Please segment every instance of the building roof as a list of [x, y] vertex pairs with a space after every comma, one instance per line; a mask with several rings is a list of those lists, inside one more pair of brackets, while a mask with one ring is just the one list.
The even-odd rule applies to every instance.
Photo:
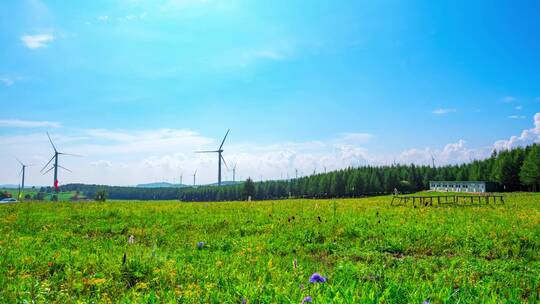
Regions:
[[457, 184], [472, 184], [485, 183], [489, 183], [485, 181], [430, 181], [430, 183], [440, 183]]

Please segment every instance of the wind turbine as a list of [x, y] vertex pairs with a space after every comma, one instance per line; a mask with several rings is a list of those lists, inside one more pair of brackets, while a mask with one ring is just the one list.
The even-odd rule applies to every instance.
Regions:
[[183, 174], [182, 172], [180, 175], [180, 181], [179, 179], [180, 183], [179, 182], [180, 186], [182, 186]]
[[197, 185], [196, 184], [196, 175], [197, 171], [196, 169], [193, 175], [193, 186]]
[[22, 176], [21, 188], [19, 189], [18, 198], [19, 199], [20, 199], [22, 194], [21, 191], [24, 191], [25, 181], [25, 172], [26, 168], [34, 165], [27, 165], [23, 163], [18, 159], [15, 159], [20, 163], [21, 167], [21, 171], [19, 174], [19, 176], [23, 175]]
[[54, 170], [54, 178], [53, 183], [55, 190], [58, 194], [59, 190], [58, 183], [58, 168], [61, 168], [69, 172], [73, 172], [72, 171], [66, 168], [59, 165], [58, 163], [59, 155], [77, 156], [81, 156], [79, 155], [71, 154], [60, 152], [57, 150], [55, 146], [48, 133], [47, 134], [48, 138], [54, 150], [54, 154], [53, 156], [46, 165], [42, 168], [41, 172], [43, 172], [50, 163], [54, 160], [54, 163], [51, 168], [50, 168], [42, 174], [44, 175], [51, 171], [52, 170]]
[[226, 133], [222, 141], [220, 146], [217, 150], [205, 151], [197, 151], [194, 153], [218, 153], [218, 186], [222, 185], [221, 184], [221, 163], [223, 160], [223, 162], [226, 168], [227, 166], [227, 165], [222, 155], [222, 154], [224, 151], [222, 148], [229, 132], [231, 130], [229, 129]]
[[430, 152], [432, 163], [433, 168], [435, 168], [435, 158], [433, 154], [431, 153]]
[[235, 182], [236, 172], [236, 168], [237, 164], [235, 163], [232, 169], [233, 173], [233, 182]]

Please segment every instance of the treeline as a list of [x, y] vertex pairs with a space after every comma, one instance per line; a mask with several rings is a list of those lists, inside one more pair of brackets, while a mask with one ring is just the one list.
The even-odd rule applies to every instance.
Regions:
[[128, 187], [97, 185], [75, 184], [68, 184], [59, 187], [61, 192], [79, 192], [88, 198], [95, 198], [101, 191], [105, 191], [107, 194], [107, 198], [112, 199], [135, 200], [174, 200], [179, 199], [179, 188], [148, 188]]
[[288, 180], [267, 181], [254, 183], [250, 180], [240, 184], [220, 187], [212, 186], [181, 188], [149, 188], [115, 187], [91, 185], [67, 185], [61, 187], [62, 191], [81, 191], [88, 197], [93, 197], [99, 190], [106, 190], [110, 199], [159, 200], [179, 199], [185, 201], [211, 201], [244, 200], [250, 195], [254, 200], [275, 199], [292, 197], [327, 198], [356, 197], [391, 193], [396, 189], [402, 193], [413, 192], [429, 189], [429, 181], [435, 180], [444, 181], [485, 181], [498, 182], [505, 191], [540, 191], [540, 146], [536, 144], [525, 148], [518, 148], [507, 151], [495, 152], [487, 159], [474, 161], [466, 164], [435, 167], [410, 165], [370, 166], [355, 168], [350, 168]]

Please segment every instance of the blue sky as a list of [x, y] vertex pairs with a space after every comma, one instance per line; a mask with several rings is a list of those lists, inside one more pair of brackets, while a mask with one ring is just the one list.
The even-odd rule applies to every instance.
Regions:
[[[10, 172], [0, 178], [0, 183], [15, 183], [17, 172], [14, 155], [44, 165], [50, 152], [43, 132], [48, 131], [69, 150], [86, 156], [65, 161], [79, 170], [62, 178], [61, 182], [102, 182], [124, 184], [178, 178], [178, 172], [200, 170], [200, 182], [215, 181], [215, 159], [192, 154], [193, 150], [213, 147], [228, 128], [232, 128], [226, 157], [237, 164], [242, 177], [279, 178], [299, 168], [304, 172], [354, 165], [399, 162], [427, 163], [433, 153], [440, 163], [456, 163], [486, 156], [496, 146], [522, 145], [540, 140], [535, 114], [540, 112], [540, 40], [538, 36], [540, 5], [533, 1], [407, 1], [294, 1], [146, 0], [88, 1], [67, 6], [64, 1], [21, 0], [0, 2], [0, 141], [9, 147], [0, 153], [0, 165]], [[39, 184], [49, 179], [35, 175], [33, 182]]]

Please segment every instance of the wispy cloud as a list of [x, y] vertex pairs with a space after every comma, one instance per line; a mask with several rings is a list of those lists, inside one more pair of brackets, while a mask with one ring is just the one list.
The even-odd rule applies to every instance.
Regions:
[[507, 96], [503, 97], [502, 101], [505, 103], [511, 103], [517, 100], [517, 98], [513, 96]]
[[31, 121], [27, 120], [11, 119], [2, 119], [4, 120], [0, 120], [0, 127], [22, 128], [35, 128], [44, 127], [57, 128], [61, 126], [62, 125], [58, 122], [42, 121]]
[[456, 109], [452, 108], [440, 108], [432, 111], [432, 114], [438, 115], [442, 115], [450, 113], [453, 113], [457, 111]]
[[510, 119], [524, 119], [527, 117], [523, 115], [511, 115], [507, 117]]
[[4, 84], [5, 86], [9, 86], [8, 87], [13, 85], [14, 84], [14, 80], [10, 78], [6, 77], [0, 77], [0, 82]]
[[47, 47], [49, 42], [53, 41], [55, 38], [53, 35], [49, 34], [41, 34], [37, 35], [25, 35], [20, 37], [21, 41], [25, 44], [24, 45], [30, 49], [35, 49]]
[[103, 22], [108, 22], [109, 20], [109, 16], [105, 15], [101, 15], [103, 16], [99, 16], [98, 15], [97, 20]]
[[136, 21], [145, 19], [147, 15], [146, 11], [142, 13], [138, 14], [137, 15], [133, 14], [126, 15], [121, 17], [118, 17], [117, 19], [122, 22]]
[[519, 105], [514, 108], [519, 111], [523, 109], [523, 106]]
[[224, 52], [213, 58], [209, 58], [209, 63], [214, 67], [220, 69], [224, 68], [227, 69], [244, 69], [252, 67], [265, 62], [278, 62], [283, 61], [290, 57], [293, 52], [294, 46], [288, 43], [276, 43], [275, 45], [266, 47], [250, 48], [249, 47], [229, 50]]
[[253, 57], [256, 58], [270, 59], [275, 60], [280, 60], [285, 59], [285, 55], [275, 50], [267, 49], [269, 50], [257, 50], [248, 55]]
[[110, 161], [104, 160], [99, 160], [91, 162], [90, 161], [89, 165], [95, 167], [101, 167], [103, 168], [112, 167], [112, 163]]

